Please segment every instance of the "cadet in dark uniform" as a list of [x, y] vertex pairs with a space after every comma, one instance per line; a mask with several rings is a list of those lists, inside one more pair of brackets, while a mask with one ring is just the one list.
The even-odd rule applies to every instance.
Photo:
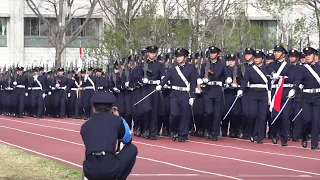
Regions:
[[170, 130], [172, 134], [172, 139], [174, 140], [178, 137], [178, 142], [185, 142], [187, 139], [190, 123], [191, 111], [191, 107], [194, 102], [195, 93], [195, 89], [197, 86], [197, 79], [198, 75], [194, 65], [188, 64], [186, 63], [186, 59], [189, 53], [185, 48], [179, 48], [175, 51], [175, 55], [177, 59], [177, 66], [171, 67], [167, 75], [163, 78], [160, 84], [156, 86], [156, 90], [160, 91], [165, 84], [170, 80], [171, 84], [171, 88], [172, 90], [170, 94], [170, 116], [169, 123]]
[[[81, 128], [81, 134], [86, 149], [85, 152], [85, 160], [83, 164], [83, 170], [86, 178], [90, 179], [101, 180], [110, 179], [125, 180], [131, 172], [132, 169], [135, 163], [138, 152], [137, 147], [131, 143], [132, 140], [129, 126], [124, 119], [118, 116], [118, 111], [113, 107], [113, 103], [116, 101], [116, 97], [112, 93], [104, 92], [97, 92], [91, 96], [90, 101], [93, 105], [93, 114], [90, 120], [84, 123]], [[115, 151], [118, 138], [125, 145], [121, 151], [116, 155]]]
[[249, 106], [250, 111], [248, 115], [247, 131], [250, 135], [250, 139], [253, 143], [254, 139], [255, 134], [256, 135], [254, 131], [255, 123], [257, 123], [257, 143], [262, 145], [265, 134], [266, 121], [268, 110], [268, 91], [270, 84], [266, 76], [268, 74], [266, 66], [264, 66], [263, 57], [266, 55], [261, 51], [255, 51], [254, 56], [254, 63], [256, 64], [246, 70], [243, 81], [242, 81], [240, 89], [237, 93], [237, 96], [241, 96], [246, 87], [249, 82], [250, 84], [248, 94], [250, 99], [249, 100], [250, 108]]
[[300, 90], [299, 85], [301, 84], [304, 86], [302, 92], [302, 96], [303, 100], [302, 105], [303, 110], [302, 113], [302, 128], [301, 132], [302, 140], [302, 145], [305, 149], [308, 145], [307, 138], [309, 131], [311, 125], [311, 149], [319, 150], [318, 142], [319, 140], [319, 128], [320, 110], [319, 112], [320, 106], [320, 67], [315, 61], [315, 54], [318, 54], [317, 50], [311, 47], [307, 47], [303, 51], [306, 56], [306, 64], [302, 65], [299, 69], [299, 75], [295, 77], [294, 88], [289, 91], [288, 96], [290, 97], [294, 97], [296, 91]]
[[24, 68], [22, 67], [17, 67], [17, 76], [15, 77], [15, 81], [13, 82], [14, 88], [13, 92], [14, 94], [12, 101], [15, 103], [15, 112], [16, 117], [21, 118], [23, 117], [24, 107], [24, 100], [25, 96], [28, 96], [28, 92], [27, 94], [26, 91], [28, 87], [28, 79], [23, 73]]
[[65, 117], [65, 113], [66, 95], [67, 97], [66, 93], [68, 80], [64, 75], [63, 77], [64, 69], [65, 68], [58, 68], [58, 70], [57, 75], [54, 77], [53, 84], [50, 86], [54, 87], [51, 89], [55, 91], [53, 91], [54, 101], [54, 107], [55, 111], [54, 113], [54, 117], [60, 118], [64, 118]]

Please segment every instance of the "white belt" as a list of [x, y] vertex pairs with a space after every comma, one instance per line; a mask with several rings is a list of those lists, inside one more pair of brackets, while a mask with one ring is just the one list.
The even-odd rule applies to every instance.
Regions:
[[[293, 87], [293, 84], [283, 84], [283, 87], [286, 88], [291, 87], [289, 88]], [[272, 85], [272, 88], [278, 88], [279, 86], [277, 83], [276, 85]]]
[[98, 87], [99, 90], [103, 89], [103, 87]]
[[31, 90], [42, 90], [42, 88], [40, 87], [31, 87]]
[[76, 88], [71, 88], [72, 91], [78, 91], [80, 89]]
[[155, 85], [155, 84], [159, 85], [160, 84], [160, 80], [149, 80], [147, 84], [151, 84]]
[[95, 88], [92, 86], [87, 86], [89, 87], [84, 87], [85, 90], [93, 90]]
[[5, 90], [13, 90], [13, 88], [6, 87]]
[[16, 88], [25, 88], [25, 85], [17, 85]]
[[222, 86], [222, 82], [220, 81], [211, 81], [205, 84], [212, 86], [217, 85], [218, 86]]
[[305, 93], [320, 93], [320, 88], [315, 88], [311, 89], [303, 89], [302, 91]]
[[174, 86], [172, 84], [171, 89], [179, 91], [183, 91], [188, 92], [190, 91], [190, 88], [184, 87], [182, 87]]
[[206, 85], [205, 84], [201, 84], [200, 87], [206, 87]]
[[65, 90], [66, 88], [66, 86], [62, 86], [64, 87], [56, 87], [56, 89], [61, 90]]
[[267, 88], [267, 85], [265, 84], [252, 84], [248, 87], [251, 88]]

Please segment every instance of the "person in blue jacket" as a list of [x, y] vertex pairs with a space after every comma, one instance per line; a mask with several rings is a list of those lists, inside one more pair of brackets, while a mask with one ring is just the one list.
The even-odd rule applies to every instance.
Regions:
[[[85, 159], [83, 163], [83, 168], [84, 174], [87, 179], [102, 180], [110, 179], [125, 180], [131, 172], [134, 166], [138, 152], [137, 147], [131, 143], [132, 139], [129, 126], [123, 118], [119, 116], [117, 108], [113, 107], [113, 103], [116, 102], [116, 97], [111, 93], [101, 91], [93, 94], [90, 100], [93, 106], [93, 115], [90, 120], [84, 123], [81, 128], [81, 134], [86, 149], [85, 152]], [[121, 151], [116, 155], [116, 149], [118, 139], [125, 145]]]

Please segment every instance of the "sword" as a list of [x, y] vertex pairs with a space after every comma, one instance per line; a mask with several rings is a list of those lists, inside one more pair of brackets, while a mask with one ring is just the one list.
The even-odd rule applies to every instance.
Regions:
[[234, 101], [226, 114], [223, 119], [224, 121], [226, 119], [227, 115], [228, 115], [235, 104], [239, 96], [236, 96], [235, 100]]
[[293, 123], [298, 116], [299, 116], [303, 109], [302, 107], [299, 112], [297, 114], [293, 119], [292, 121]]
[[156, 92], [156, 89], [154, 90], [140, 100], [133, 105], [134, 106], [135, 106], [141, 102], [155, 92]]
[[285, 107], [289, 100], [290, 99], [292, 99], [288, 97], [280, 111], [272, 122], [271, 125], [275, 124], [274, 123], [278, 118]]

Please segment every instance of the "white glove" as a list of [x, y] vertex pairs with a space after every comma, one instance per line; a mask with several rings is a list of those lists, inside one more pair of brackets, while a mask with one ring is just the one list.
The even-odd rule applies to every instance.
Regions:
[[66, 95], [70, 98], [71, 97], [71, 93], [69, 93]]
[[25, 96], [28, 96], [28, 93], [26, 91]]
[[119, 93], [120, 93], [120, 90], [117, 88], [115, 87], [113, 88], [114, 92]]
[[52, 93], [50, 92], [48, 92], [49, 97]]
[[190, 98], [189, 101], [189, 105], [192, 106], [193, 106], [194, 102], [194, 98]]
[[126, 82], [125, 85], [125, 87], [129, 87], [129, 82]]
[[300, 84], [299, 87], [302, 91], [303, 87], [304, 89], [304, 85]]
[[161, 76], [161, 81], [164, 77], [166, 76]]
[[55, 87], [51, 87], [52, 90], [55, 90]]
[[228, 77], [225, 82], [227, 83], [225, 84], [231, 84], [232, 82], [232, 78]]
[[208, 83], [210, 81], [206, 78], [204, 78], [203, 81], [203, 83]]
[[237, 84], [233, 83], [232, 82], [231, 87], [235, 88], [238, 87]]
[[295, 90], [293, 89], [291, 89], [288, 94], [289, 99], [290, 98], [293, 98], [295, 94]]
[[166, 83], [163, 88], [168, 89], [169, 87]]
[[56, 88], [60, 87], [60, 84], [56, 84], [55, 86]]
[[197, 84], [199, 85], [203, 84], [203, 80], [200, 78], [197, 79]]
[[29, 87], [28, 86], [28, 90], [31, 90], [33, 88]]
[[161, 91], [162, 87], [161, 85], [157, 85], [156, 87], [156, 91]]
[[273, 73], [272, 76], [273, 79], [279, 79], [279, 75], [277, 73]]
[[147, 78], [143, 78], [142, 80], [144, 84], [147, 84], [148, 83], [148, 79]]
[[43, 92], [42, 97], [45, 98], [46, 96], [45, 92], [44, 94]]
[[238, 90], [237, 92], [237, 96], [240, 97], [243, 95], [243, 91], [242, 90]]
[[17, 84], [16, 80], [15, 82], [14, 80], [13, 85], [16, 86]]
[[197, 89], [196, 87], [195, 92], [196, 94], [200, 94], [201, 92], [198, 87]]

